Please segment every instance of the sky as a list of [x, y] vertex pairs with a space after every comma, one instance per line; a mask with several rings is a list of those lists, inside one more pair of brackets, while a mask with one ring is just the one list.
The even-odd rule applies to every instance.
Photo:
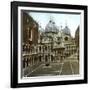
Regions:
[[44, 30], [46, 26], [51, 18], [52, 18], [56, 25], [60, 28], [62, 25], [62, 29], [67, 25], [69, 27], [71, 34], [72, 37], [75, 37], [75, 32], [78, 26], [79, 24], [80, 26], [80, 14], [73, 14], [59, 13], [49, 13], [35, 12], [29, 12], [29, 15], [32, 16], [35, 21], [38, 22], [39, 26], [40, 25]]

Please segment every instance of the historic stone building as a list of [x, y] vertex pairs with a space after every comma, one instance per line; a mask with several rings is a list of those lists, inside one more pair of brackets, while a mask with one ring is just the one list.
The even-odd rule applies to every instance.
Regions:
[[79, 44], [80, 37], [79, 39], [80, 36], [79, 33], [80, 29], [79, 25], [75, 33], [75, 42], [77, 47], [77, 51], [78, 61], [79, 59], [79, 46], [80, 42]]
[[22, 29], [23, 33], [22, 31], [22, 36], [23, 40], [22, 38], [23, 42], [23, 43], [28, 44], [37, 44], [38, 42], [38, 23], [29, 15], [27, 15], [29, 14], [23, 11], [22, 12], [22, 16], [21, 14], [22, 18], [21, 21], [22, 19], [21, 23], [22, 21]]
[[38, 44], [38, 24], [27, 12], [23, 11], [22, 10], [21, 16], [22, 20], [21, 18], [22, 22], [21, 20], [22, 28], [21, 26], [22, 30], [22, 64], [23, 70], [21, 70], [25, 73], [23, 75], [27, 74], [28, 72], [26, 70], [29, 66], [33, 66], [35, 63], [34, 64], [34, 59], [37, 60], [37, 56], [36, 58], [37, 54], [34, 53], [34, 50], [35, 46], [34, 45]]
[[75, 33], [75, 42], [78, 48], [79, 46], [79, 30], [80, 28], [79, 25]]
[[65, 51], [65, 57], [67, 57], [76, 52], [76, 47], [75, 40], [72, 36], [71, 38], [70, 30], [67, 26], [61, 31], [63, 31], [62, 35], [63, 33], [63, 38], [62, 36], [63, 40], [62, 42], [64, 43]]

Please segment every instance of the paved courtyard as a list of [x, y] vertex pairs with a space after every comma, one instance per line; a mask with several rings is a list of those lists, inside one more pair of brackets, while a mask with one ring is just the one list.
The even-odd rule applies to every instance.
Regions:
[[39, 65], [39, 66], [32, 71], [33, 72], [28, 73], [27, 77], [38, 76], [46, 76], [59, 75], [66, 75], [79, 74], [79, 64], [78, 60], [65, 60], [62, 62], [55, 63], [51, 63], [49, 64], [51, 65], [47, 66], [44, 64]]

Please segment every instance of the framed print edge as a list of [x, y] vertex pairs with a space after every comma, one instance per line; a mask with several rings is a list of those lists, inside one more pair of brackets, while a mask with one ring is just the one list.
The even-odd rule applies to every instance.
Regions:
[[[17, 51], [17, 30], [16, 32], [17, 28], [17, 24], [15, 24], [17, 21], [17, 16], [18, 16], [16, 12], [17, 12], [17, 7], [14, 2], [11, 2], [11, 87], [13, 88], [17, 87], [17, 56], [18, 58], [17, 54], [18, 56]], [[15, 18], [14, 19], [14, 17], [15, 17]]]
[[[24, 87], [28, 87], [41, 86], [45, 86], [60, 85], [76, 84], [80, 84], [87, 83], [88, 81], [88, 75], [87, 68], [88, 70], [87, 65], [88, 65], [87, 62], [88, 64], [87, 57], [88, 53], [87, 52], [87, 32], [88, 34], [87, 25], [88, 27], [87, 18], [88, 16], [87, 15], [88, 9], [87, 11], [87, 6], [79, 5], [71, 5], [59, 4], [55, 4], [41, 3], [25, 2], [18, 2], [14, 1], [12, 2], [11, 3], [11, 88]], [[19, 15], [18, 17], [19, 13], [18, 15], [18, 9], [20, 6], [23, 7], [33, 7], [42, 8], [46, 7], [44, 8], [61, 9], [59, 8], [64, 9], [70, 9], [79, 10], [83, 10], [84, 14], [84, 42], [83, 40], [84, 46], [84, 51], [83, 55], [84, 61], [84, 77], [83, 79], [69, 80], [53, 81], [36, 82], [27, 82], [23, 83], [25, 82], [19, 83], [18, 80], [18, 76], [19, 78], [18, 73], [19, 73], [18, 70], [18, 54], [19, 56], [18, 47], [19, 47], [18, 44], [18, 39], [19, 39], [18, 34], [18, 30], [19, 24], [18, 19]]]
[[84, 79], [87, 84], [88, 82], [88, 8], [87, 5], [84, 9], [84, 17], [85, 15], [84, 20], [84, 36], [85, 34], [84, 39], [84, 65], [85, 63], [84, 72]]

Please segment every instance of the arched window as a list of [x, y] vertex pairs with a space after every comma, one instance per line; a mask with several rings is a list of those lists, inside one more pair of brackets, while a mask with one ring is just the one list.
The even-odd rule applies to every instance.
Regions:
[[48, 61], [47, 54], [45, 57], [45, 62], [47, 62]]
[[25, 68], [25, 58], [23, 56], [23, 63], [22, 61], [23, 64], [23, 68]]
[[41, 46], [39, 46], [39, 51], [41, 51]]
[[45, 46], [45, 50], [47, 51], [47, 46]]
[[51, 61], [53, 61], [53, 55], [51, 55]]
[[39, 60], [41, 63], [41, 56], [39, 56]]

